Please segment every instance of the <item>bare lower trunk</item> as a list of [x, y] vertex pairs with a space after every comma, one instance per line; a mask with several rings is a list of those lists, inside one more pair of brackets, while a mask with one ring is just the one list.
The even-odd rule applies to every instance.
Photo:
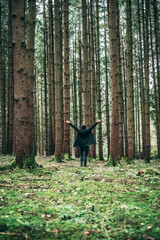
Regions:
[[127, 30], [127, 105], [128, 123], [128, 158], [131, 159], [135, 157], [135, 132], [134, 113], [134, 102], [133, 83], [133, 78], [132, 61], [133, 63], [132, 56], [132, 33], [131, 6], [131, 0], [127, 0], [126, 7], [126, 12]]
[[[24, 33], [25, 33], [24, 29], [25, 25], [24, 18], [24, 0], [12, 0], [13, 7], [12, 12], [13, 26], [12, 24], [14, 46], [13, 50], [14, 56], [14, 147], [17, 166], [23, 167], [25, 159], [33, 154], [33, 121], [32, 114], [33, 104], [32, 100], [31, 92], [28, 92], [28, 88], [31, 89], [28, 85], [29, 83], [26, 75], [25, 62], [25, 56], [26, 58], [25, 51], [26, 51], [25, 46], [25, 37]], [[33, 89], [32, 92], [33, 94]]]
[[12, 38], [12, 5], [11, 0], [9, 0], [9, 22], [8, 26], [9, 30], [9, 37], [8, 35], [9, 41], [8, 59], [8, 135], [7, 137], [8, 145], [7, 149], [9, 154], [12, 154], [13, 148], [13, 126], [14, 112], [13, 114], [14, 108], [14, 95], [13, 97], [14, 91], [14, 79], [13, 70], [14, 72], [13, 65], [13, 55]]
[[83, 82], [84, 90], [83, 88], [84, 96], [84, 117], [87, 128], [90, 126], [91, 119], [90, 102], [90, 89], [88, 75], [88, 50], [87, 33], [87, 9], [86, 0], [82, 0], [82, 21], [83, 39]]
[[60, 22], [61, 20], [60, 15], [60, 11], [59, 0], [55, 0], [54, 2], [55, 6], [54, 10], [55, 22], [54, 20], [55, 28], [55, 71], [55, 154], [59, 161], [61, 160], [62, 148], [62, 110], [61, 97], [62, 99], [61, 92], [61, 72], [60, 74], [61, 68], [61, 42], [60, 37], [61, 39], [60, 26], [61, 26]]
[[69, 61], [69, 8], [69, 1], [67, 0], [68, 1], [64, 1], [63, 12], [64, 10], [64, 138], [63, 151], [64, 153], [68, 153], [70, 156], [70, 128], [69, 124], [66, 124], [66, 120], [70, 120], [70, 80]]
[[[97, 21], [97, 99], [98, 97], [97, 102], [98, 118], [101, 119], [102, 112], [101, 111], [101, 88], [100, 71], [100, 51], [99, 34], [99, 13], [98, 0], [96, 0], [96, 13], [97, 17], [96, 15]], [[101, 122], [98, 126], [98, 131], [99, 135], [98, 139], [99, 143], [99, 157], [101, 161], [103, 158], [103, 154], [102, 137], [102, 124]]]
[[149, 163], [150, 159], [150, 101], [149, 84], [149, 44], [148, 21], [149, 2], [148, 0], [145, 0], [145, 24], [146, 22], [145, 27], [146, 28], [145, 35], [145, 44], [144, 48], [145, 62], [145, 104], [146, 122], [146, 137], [145, 154], [146, 159]]
[[111, 140], [110, 153], [113, 157], [113, 161], [119, 161], [119, 80], [118, 61], [118, 57], [117, 32], [117, 16], [116, 12], [118, 1], [116, 0], [109, 0], [109, 29], [110, 49], [111, 71], [111, 86], [112, 92], [111, 90], [112, 102], [111, 122]]

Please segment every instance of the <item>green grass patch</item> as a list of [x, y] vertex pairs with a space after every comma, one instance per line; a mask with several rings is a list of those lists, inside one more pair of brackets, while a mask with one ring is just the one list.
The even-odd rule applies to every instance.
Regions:
[[[115, 167], [111, 166], [106, 166], [106, 162], [93, 160], [89, 162], [87, 168], [80, 167], [80, 162], [76, 160], [68, 160], [67, 154], [65, 161], [60, 163], [55, 161], [51, 161], [53, 157], [37, 157], [36, 162], [44, 168], [26, 169], [7, 169], [0, 171], [0, 239], [77, 239], [118, 239], [159, 239], [160, 226], [159, 193], [160, 187], [159, 183], [160, 163], [158, 160], [152, 160], [148, 165], [142, 160], [134, 160], [133, 164], [128, 164], [125, 160]], [[4, 166], [5, 160], [11, 162], [8, 156], [0, 161], [0, 166]]]

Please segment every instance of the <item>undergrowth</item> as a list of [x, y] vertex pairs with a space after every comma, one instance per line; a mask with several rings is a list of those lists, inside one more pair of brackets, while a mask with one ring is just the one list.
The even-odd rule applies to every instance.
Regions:
[[[135, 160], [130, 165], [125, 161], [121, 161], [121, 165], [117, 165], [116, 167], [106, 166], [106, 162], [93, 160], [88, 163], [88, 168], [83, 168], [79, 167], [80, 163], [76, 160], [70, 160], [65, 155], [65, 161], [60, 163], [55, 161], [51, 161], [52, 157], [49, 158], [37, 157], [36, 161], [39, 165], [43, 165], [43, 168], [27, 169], [6, 169], [0, 171], [0, 239], [70, 239], [91, 239], [95, 240], [100, 239], [153, 239], [158, 240], [160, 229], [159, 190], [160, 162], [157, 160], [152, 160], [148, 165], [142, 160]], [[9, 156], [0, 160], [1, 167], [7, 161], [12, 162]]]

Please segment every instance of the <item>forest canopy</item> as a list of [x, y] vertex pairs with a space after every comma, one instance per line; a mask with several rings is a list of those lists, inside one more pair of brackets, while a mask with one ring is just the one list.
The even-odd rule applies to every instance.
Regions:
[[92, 146], [89, 153], [92, 158], [106, 159], [110, 156], [114, 162], [124, 157], [128, 159], [139, 158], [145, 159], [149, 162], [152, 157], [160, 157], [160, 40], [159, 36], [160, 28], [159, 19], [160, 5], [158, 0], [86, 0], [79, 1], [71, 0], [0, 0], [0, 154], [13, 154], [16, 159], [16, 164], [23, 168], [26, 158], [32, 158], [36, 155], [55, 155], [56, 160], [61, 161], [63, 154], [79, 156], [78, 148], [73, 149], [73, 144], [76, 134], [66, 123], [67, 119], [79, 128], [85, 123], [88, 128], [95, 123], [98, 118], [103, 121], [92, 131], [98, 144]]

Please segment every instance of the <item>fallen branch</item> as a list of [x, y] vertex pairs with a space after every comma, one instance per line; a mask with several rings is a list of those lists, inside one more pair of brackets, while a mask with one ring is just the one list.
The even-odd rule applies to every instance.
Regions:
[[23, 179], [11, 178], [12, 180], [23, 181], [50, 181], [52, 179]]
[[0, 235], [4, 235], [15, 236], [25, 236], [25, 239], [27, 240], [28, 239], [28, 235], [23, 233], [10, 233], [4, 232], [0, 232]]
[[14, 187], [14, 185], [12, 185], [0, 184], [0, 187]]
[[0, 232], [0, 235], [6, 235], [19, 236], [24, 234], [16, 233], [12, 233]]
[[115, 189], [111, 190], [107, 190], [110, 192], [120, 191], [127, 192], [135, 192], [135, 190], [131, 189], [125, 190], [127, 189]]
[[49, 231], [49, 233], [53, 233], [66, 232], [63, 230], [51, 230], [53, 231]]
[[33, 215], [38, 215], [34, 212], [29, 212], [25, 210], [21, 210], [19, 209], [17, 210], [18, 212], [27, 213]]

